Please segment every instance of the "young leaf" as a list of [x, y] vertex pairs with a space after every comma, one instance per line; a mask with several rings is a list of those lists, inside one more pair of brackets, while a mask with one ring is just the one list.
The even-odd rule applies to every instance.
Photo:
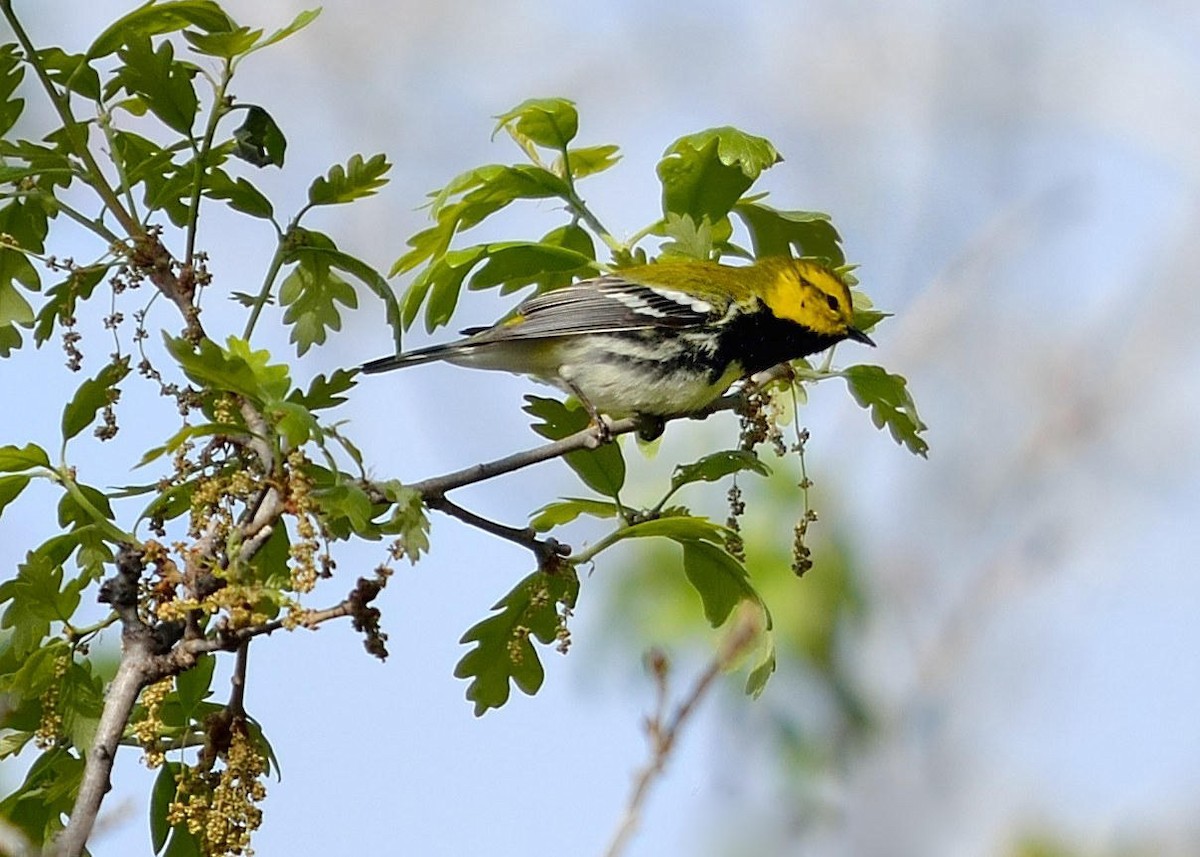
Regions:
[[738, 603], [746, 599], [761, 602], [759, 595], [750, 585], [748, 577], [742, 564], [722, 548], [703, 541], [682, 541], [684, 573], [701, 598], [706, 618], [711, 626], [715, 628], [723, 624]]
[[236, 30], [237, 24], [212, 0], [169, 0], [162, 2], [149, 1], [120, 18], [108, 27], [93, 43], [87, 54], [88, 59], [106, 56], [115, 52], [130, 40], [175, 32], [193, 25], [208, 33]]
[[185, 30], [183, 36], [197, 52], [209, 56], [225, 59], [231, 59], [248, 53], [255, 45], [264, 32], [260, 29], [255, 30], [242, 26], [232, 30], [214, 33], [201, 33]]
[[45, 69], [49, 78], [58, 85], [93, 101], [100, 101], [100, 85], [98, 73], [88, 64], [87, 57], [81, 54], [68, 54], [58, 47], [43, 48], [37, 52], [38, 60]]
[[530, 637], [548, 645], [558, 639], [564, 628], [564, 620], [559, 611], [560, 604], [569, 610], [575, 606], [580, 582], [572, 569], [565, 568], [557, 573], [535, 572], [524, 579], [491, 609], [501, 611], [468, 629], [459, 642], [478, 644], [460, 660], [454, 671], [455, 677], [472, 679], [465, 696], [474, 703], [474, 714], [479, 717], [490, 708], [499, 708], [508, 701], [511, 683], [528, 695], [536, 694], [544, 679], [544, 671]]
[[277, 30], [254, 46], [254, 50], [259, 50], [281, 41], [302, 30], [314, 21], [322, 11], [320, 7], [314, 9], [302, 11], [286, 26]]
[[604, 171], [615, 165], [621, 158], [618, 145], [601, 145], [599, 146], [568, 149], [564, 156], [560, 155], [553, 164], [552, 171], [557, 175], [565, 177], [569, 171], [571, 178], [577, 180]]
[[737, 201], [763, 172], [782, 159], [768, 140], [725, 126], [682, 137], [669, 146], [658, 165], [657, 171], [663, 187], [663, 214], [689, 215], [697, 224], [705, 219], [714, 224], [726, 216]]
[[[443, 188], [430, 194], [430, 214], [438, 224], [407, 239], [409, 250], [393, 264], [389, 277], [410, 270], [427, 260], [435, 262], [447, 251], [455, 235], [476, 225], [492, 214], [519, 199], [540, 199], [569, 196], [570, 188], [562, 178], [541, 167], [533, 165], [519, 165], [509, 166], [493, 164], [483, 166], [459, 175]], [[462, 196], [455, 203], [449, 200]]]
[[0, 46], [0, 135], [5, 134], [13, 127], [23, 111], [25, 99], [11, 97], [23, 79], [25, 70], [17, 46], [11, 43]]
[[[619, 444], [609, 443], [592, 450], [577, 450], [564, 455], [564, 460], [586, 485], [601, 494], [616, 498], [625, 483], [626, 468]], [[534, 431], [550, 440], [558, 440], [585, 429], [591, 422], [591, 418], [582, 407], [569, 408], [557, 400], [527, 395], [524, 411], [543, 421], [532, 426]]]
[[105, 365], [94, 378], [84, 381], [64, 409], [61, 423], [62, 433], [64, 441], [70, 440], [90, 425], [103, 407], [115, 401], [119, 392], [114, 388], [123, 380], [130, 370], [130, 357], [126, 355], [115, 362]]
[[533, 514], [529, 524], [535, 531], [545, 532], [574, 520], [581, 515], [585, 514], [600, 518], [614, 518], [618, 513], [618, 508], [615, 503], [587, 498], [566, 498], [547, 504]]
[[47, 454], [40, 446], [30, 443], [20, 448], [13, 445], [6, 445], [0, 448], [0, 472], [14, 472], [26, 470], [38, 467], [50, 467], [50, 462]]
[[346, 203], [372, 195], [388, 181], [384, 176], [391, 168], [384, 154], [377, 154], [364, 161], [361, 155], [355, 153], [344, 168], [340, 164], [331, 167], [326, 177], [319, 177], [312, 182], [308, 195], [310, 205], [329, 205]]
[[63, 829], [63, 818], [68, 817], [73, 808], [83, 775], [85, 761], [70, 750], [60, 746], [45, 751], [33, 762], [20, 786], [0, 803], [0, 816], [20, 830], [38, 851]]
[[16, 575], [0, 584], [0, 604], [11, 601], [0, 620], [0, 628], [12, 630], [12, 635], [5, 643], [19, 660], [24, 660], [35, 650], [41, 647], [52, 623], [70, 619], [79, 603], [81, 586], [77, 580], [70, 581], [63, 587], [64, 571], [61, 565], [53, 565], [48, 557], [36, 551], [27, 552], [26, 561], [18, 566]]
[[223, 169], [213, 168], [206, 176], [204, 196], [213, 199], [226, 201], [230, 208], [257, 218], [270, 219], [273, 215], [273, 207], [269, 200], [245, 178], [232, 179]]
[[680, 543], [695, 541], [702, 541], [717, 545], [725, 544], [731, 533], [728, 529], [706, 518], [684, 514], [660, 517], [621, 528], [614, 533], [615, 541], [633, 538], [665, 537]]
[[13, 475], [0, 477], [0, 514], [2, 514], [5, 507], [19, 496], [26, 486], [30, 483], [31, 477], [27, 475]]
[[341, 330], [341, 316], [336, 304], [357, 308], [357, 296], [350, 284], [326, 266], [312, 264], [310, 255], [306, 255], [281, 284], [279, 295], [280, 304], [286, 307], [284, 322], [293, 327], [288, 340], [297, 346], [297, 354], [301, 356], [312, 346], [325, 343], [328, 329]]
[[777, 670], [775, 642], [767, 635], [767, 642], [763, 656], [758, 664], [752, 669], [747, 678], [745, 689], [745, 693], [753, 698], [759, 698], [772, 674]]
[[574, 275], [591, 271], [594, 258], [570, 249], [545, 243], [512, 241], [484, 245], [484, 262], [470, 277], [467, 288], [476, 290], [501, 286], [504, 294], [534, 283], [545, 289], [569, 283]]
[[99, 676], [93, 674], [91, 662], [71, 661], [66, 672], [62, 677], [59, 694], [59, 712], [62, 719], [62, 732], [74, 747], [85, 753], [91, 748], [102, 712], [104, 699], [102, 682]]
[[322, 374], [315, 377], [311, 383], [307, 392], [302, 393], [297, 389], [289, 394], [287, 400], [312, 411], [331, 408], [344, 404], [348, 399], [340, 394], [348, 391], [356, 385], [355, 372], [339, 369], [331, 374], [328, 379]]
[[247, 341], [230, 336], [225, 350], [207, 338], [196, 347], [183, 338], [173, 338], [164, 332], [164, 340], [168, 350], [189, 378], [203, 388], [219, 390], [241, 394], [260, 404], [268, 404], [281, 401], [291, 388], [288, 367], [282, 364], [269, 364], [270, 354], [265, 350], [251, 351]]
[[828, 215], [821, 212], [779, 210], [755, 200], [742, 200], [733, 207], [733, 212], [743, 220], [750, 234], [755, 256], [792, 255], [822, 258], [835, 268], [846, 262], [840, 244], [841, 240]]
[[247, 107], [247, 115], [243, 123], [233, 133], [235, 145], [233, 155], [258, 167], [263, 167], [268, 165], [283, 166], [287, 142], [285, 137], [277, 124], [266, 110], [256, 105], [241, 105]]
[[109, 100], [121, 89], [138, 98], [167, 126], [183, 135], [190, 135], [198, 107], [198, 100], [191, 80], [199, 71], [194, 65], [174, 60], [174, 46], [168, 41], [163, 41], [155, 51], [148, 37], [129, 39], [124, 47], [117, 51], [123, 63], [104, 88], [104, 97]]
[[743, 471], [751, 471], [764, 476], [770, 475], [770, 468], [758, 458], [754, 452], [745, 450], [728, 450], [710, 454], [691, 464], [676, 466], [670, 483], [673, 491], [687, 484], [700, 481], [713, 482], [735, 473]]
[[152, 787], [149, 811], [152, 848], [154, 854], [160, 854], [171, 831], [171, 825], [166, 821], [170, 803], [175, 800], [177, 788], [176, 778], [182, 767], [181, 763], [173, 761], [165, 761], [161, 767]]
[[578, 114], [573, 102], [564, 98], [528, 99], [511, 110], [498, 116], [493, 136], [505, 127], [519, 141], [523, 143], [527, 141], [542, 147], [563, 151], [578, 132]]
[[928, 444], [920, 435], [927, 427], [918, 416], [915, 403], [907, 388], [907, 380], [902, 376], [888, 373], [882, 367], [870, 365], [855, 365], [843, 370], [841, 374], [846, 380], [851, 393], [860, 406], [870, 410], [873, 422], [877, 428], [887, 427], [894, 440], [915, 454], [927, 458]]
[[[334, 247], [314, 247], [328, 265], [353, 276], [365, 285], [385, 303], [385, 320], [392, 329], [394, 342], [397, 352], [401, 349], [403, 327], [401, 321], [401, 313], [400, 304], [386, 280], [375, 268], [363, 261]], [[311, 232], [307, 234], [320, 234]]]
[[211, 686], [217, 659], [210, 655], [202, 655], [198, 658], [195, 666], [177, 676], [175, 681], [176, 695], [185, 718], [190, 718], [199, 704], [212, 695]]

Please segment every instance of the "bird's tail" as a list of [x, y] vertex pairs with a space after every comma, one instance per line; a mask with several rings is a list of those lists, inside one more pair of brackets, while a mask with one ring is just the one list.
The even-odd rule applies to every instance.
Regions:
[[400, 368], [441, 360], [451, 359], [464, 351], [460, 343], [431, 346], [401, 354], [396, 354], [370, 361], [362, 365], [359, 369], [365, 374], [376, 374]]

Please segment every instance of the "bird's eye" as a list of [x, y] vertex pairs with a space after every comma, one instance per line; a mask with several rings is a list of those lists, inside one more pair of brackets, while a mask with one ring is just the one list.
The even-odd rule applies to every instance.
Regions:
[[836, 312], [840, 310], [840, 305], [838, 300], [836, 296], [830, 295], [826, 295], [826, 300], [829, 307]]

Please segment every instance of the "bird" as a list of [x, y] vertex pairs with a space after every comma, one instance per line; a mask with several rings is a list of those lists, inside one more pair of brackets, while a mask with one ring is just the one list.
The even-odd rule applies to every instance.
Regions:
[[778, 364], [817, 353], [847, 339], [874, 347], [873, 339], [855, 326], [851, 290], [836, 270], [817, 259], [774, 255], [746, 265], [727, 265], [709, 261], [670, 259], [624, 268], [530, 296], [494, 325], [463, 330], [463, 339], [372, 360], [359, 367], [367, 375], [440, 360], [460, 366], [522, 374], [575, 395], [602, 429], [602, 415], [615, 419], [632, 416], [659, 422], [702, 411], [728, 390], [732, 383]]

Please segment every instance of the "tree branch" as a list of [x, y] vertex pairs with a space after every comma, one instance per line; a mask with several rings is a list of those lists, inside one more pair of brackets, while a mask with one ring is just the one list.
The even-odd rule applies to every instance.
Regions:
[[51, 845], [49, 853], [63, 857], [77, 857], [82, 853], [96, 821], [102, 800], [111, 787], [111, 772], [117, 749], [141, 690], [149, 683], [149, 667], [153, 657], [156, 640], [153, 630], [143, 622], [138, 614], [138, 585], [143, 567], [141, 552], [127, 546], [119, 552], [117, 558], [117, 573], [101, 586], [100, 600], [111, 605], [121, 619], [123, 651], [116, 675], [107, 690], [105, 702], [92, 747], [85, 757], [85, 768], [77, 799], [66, 828]]
[[452, 516], [472, 526], [522, 546], [534, 552], [540, 570], [571, 554], [571, 548], [552, 538], [544, 540], [538, 539], [536, 532], [531, 528], [513, 528], [480, 516], [452, 502], [443, 495], [437, 494], [424, 496], [425, 505]]

